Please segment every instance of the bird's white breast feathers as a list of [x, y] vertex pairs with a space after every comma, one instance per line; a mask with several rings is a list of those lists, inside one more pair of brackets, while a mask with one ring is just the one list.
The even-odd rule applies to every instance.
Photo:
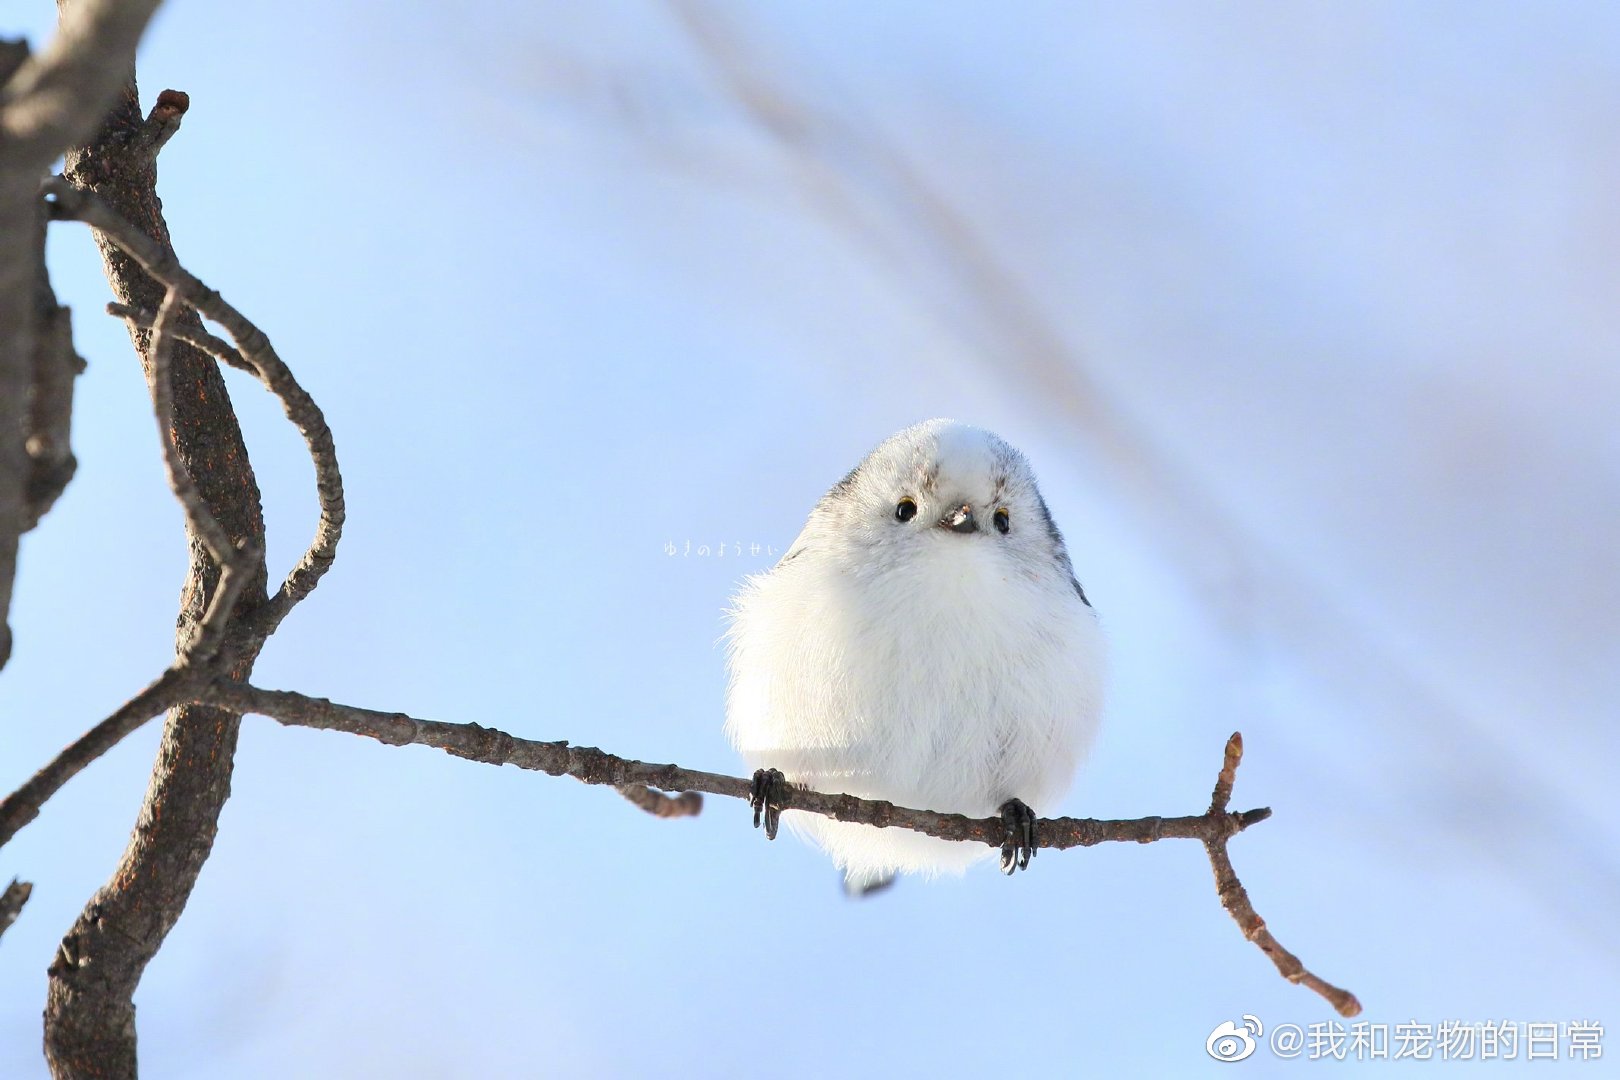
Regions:
[[[814, 520], [788, 558], [771, 571], [750, 579], [735, 600], [729, 637], [731, 677], [727, 701], [727, 735], [754, 768], [776, 767], [793, 783], [926, 809], [989, 817], [1008, 799], [1019, 798], [1039, 813], [1050, 813], [1067, 788], [1094, 735], [1100, 706], [1104, 642], [1094, 614], [1069, 579], [1066, 563], [1029, 570], [998, 557], [994, 547], [930, 535], [904, 558], [873, 564], [827, 536], [816, 536]], [[787, 822], [825, 850], [857, 885], [898, 872], [957, 871], [994, 852], [988, 845], [948, 842], [900, 829], [879, 829], [788, 811]]]

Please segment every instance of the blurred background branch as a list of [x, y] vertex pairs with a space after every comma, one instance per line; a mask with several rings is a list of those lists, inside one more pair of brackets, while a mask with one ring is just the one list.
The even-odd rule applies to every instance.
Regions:
[[36, 192], [54, 159], [91, 130], [132, 67], [136, 45], [158, 0], [82, 0], [65, 12], [59, 33], [39, 56], [30, 55], [26, 42], [0, 40], [0, 238], [0, 399], [0, 669], [11, 652], [10, 610], [19, 536], [34, 527], [72, 476], [73, 460], [68, 441], [72, 378], [82, 366], [74, 352], [66, 312], [56, 305], [44, 264], [44, 217]]
[[0, 896], [0, 936], [4, 933], [18, 917], [32, 890], [31, 884], [14, 878]]

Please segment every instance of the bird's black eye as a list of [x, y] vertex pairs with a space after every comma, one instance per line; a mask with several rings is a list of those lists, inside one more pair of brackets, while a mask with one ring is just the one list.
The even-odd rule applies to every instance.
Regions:
[[998, 508], [993, 517], [995, 526], [998, 531], [1003, 534], [1007, 534], [1010, 530], [1010, 512], [1005, 508]]
[[895, 512], [896, 518], [902, 522], [910, 521], [916, 516], [918, 509], [916, 502], [910, 497], [904, 497], [898, 502]]

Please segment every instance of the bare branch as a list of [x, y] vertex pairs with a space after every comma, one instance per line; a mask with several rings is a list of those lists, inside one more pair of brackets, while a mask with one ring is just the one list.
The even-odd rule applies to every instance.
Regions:
[[[343, 705], [297, 693], [262, 689], [240, 683], [215, 682], [201, 689], [198, 700], [243, 713], [257, 713], [287, 724], [366, 736], [391, 745], [427, 745], [466, 759], [497, 765], [505, 764], [613, 787], [632, 802], [660, 816], [683, 816], [659, 810], [657, 803], [696, 798], [699, 792], [750, 800], [753, 784], [747, 779], [622, 758], [595, 748], [529, 740], [475, 724], [456, 724]], [[1037, 826], [1041, 847], [1060, 849], [1112, 842], [1147, 842], [1176, 838], [1201, 840], [1215, 869], [1219, 898], [1247, 937], [1271, 957], [1285, 977], [1322, 995], [1345, 1017], [1361, 1012], [1355, 996], [1314, 976], [1276, 942], [1253, 909], [1232, 868], [1226, 848], [1231, 837], [1270, 816], [1269, 808], [1236, 813], [1227, 809], [1242, 750], [1241, 734], [1234, 733], [1228, 742], [1209, 810], [1198, 816], [1109, 820], [1062, 817], [1041, 819]], [[999, 816], [984, 819], [898, 807], [886, 802], [789, 786], [776, 801], [782, 807], [880, 827], [901, 827], [948, 840], [975, 841], [999, 848], [1006, 842], [1007, 823]], [[657, 791], [683, 792], [673, 800], [658, 797]]]
[[116, 94], [132, 75], [136, 46], [160, 0], [76, 0], [62, 9], [58, 32], [43, 52], [23, 62], [0, 96], [0, 140], [9, 159], [32, 170], [35, 180], [61, 152], [91, 134]]
[[[220, 812], [228, 798], [240, 718], [216, 709], [187, 704], [172, 708], [166, 720], [146, 797], [120, 862], [69, 928], [48, 973], [44, 1030], [46, 1060], [55, 1077], [133, 1076], [137, 1065], [133, 997], [143, 973], [183, 911], [217, 833]], [[174, 384], [172, 433], [181, 461], [210, 514], [238, 550], [262, 551], [264, 527], [258, 487], [218, 364], [198, 349], [175, 342], [169, 359]], [[168, 230], [156, 192], [156, 159], [135, 137], [144, 124], [132, 79], [88, 145], [68, 150], [64, 168], [117, 222], [138, 222], [146, 253], [173, 261]], [[240, 589], [232, 623], [262, 604], [265, 594], [264, 563], [256, 558], [244, 586], [228, 580], [188, 515], [189, 567], [181, 598], [176, 662], [186, 672], [203, 668], [186, 666], [201, 635], [206, 644], [217, 594]], [[164, 305], [165, 289], [103, 233], [96, 236], [116, 301], [154, 311]], [[263, 640], [233, 634], [227, 640], [229, 677], [246, 678]], [[150, 381], [155, 359], [150, 333], [136, 328], [130, 334]], [[184, 330], [202, 329], [196, 313], [181, 305], [170, 313]], [[35, 205], [46, 205], [35, 188]]]
[[[86, 732], [20, 788], [0, 802], [0, 848], [37, 816], [43, 804], [76, 774], [153, 717], [190, 698], [192, 690], [212, 675], [188, 669], [213, 657], [240, 591], [250, 578], [259, 554], [252, 547], [240, 552], [206, 506], [179, 453], [173, 434], [173, 404], [170, 337], [184, 340], [187, 335], [169, 328], [179, 310], [178, 292], [170, 288], [158, 316], [141, 318], [140, 325], [153, 331], [150, 343], [153, 392], [164, 464], [170, 485], [185, 511], [189, 527], [198, 535], [222, 569], [220, 582], [173, 667], [112, 714]], [[108, 307], [134, 313], [137, 309], [115, 304]], [[210, 335], [197, 334], [227, 348]]]
[[24, 531], [33, 528], [57, 501], [76, 471], [77, 463], [71, 449], [71, 424], [74, 381], [86, 366], [73, 347], [69, 308], [57, 305], [47, 277], [43, 272], [38, 276], [32, 386], [30, 392], [25, 450], [30, 466], [25, 495]]
[[32, 57], [22, 42], [6, 42], [0, 52], [0, 265], [0, 668], [10, 656], [11, 632], [7, 622], [20, 536], [37, 521], [72, 475], [72, 460], [65, 441], [66, 421], [60, 384], [53, 380], [41, 387], [41, 361], [63, 336], [63, 326], [50, 319], [42, 323], [36, 304], [37, 283], [45, 273], [34, 238], [41, 226], [35, 186], [56, 157], [95, 126], [134, 62], [135, 46], [159, 0], [83, 0], [62, 18], [59, 32], [42, 53]]
[[[85, 733], [39, 773], [0, 804], [0, 847], [38, 815], [41, 806], [70, 778], [152, 717], [187, 699], [200, 678], [183, 674], [178, 668], [211, 657], [238, 593], [258, 558], [257, 549], [239, 552], [208, 510], [179, 453], [174, 434], [170, 339], [186, 342], [262, 379], [261, 369], [228, 344], [198, 327], [187, 329], [174, 326], [181, 309], [179, 290], [171, 286], [158, 313], [119, 302], [108, 305], [109, 313], [123, 317], [139, 329], [153, 332], [147, 343], [163, 456], [172, 489], [184, 507], [189, 525], [223, 569], [220, 583], [195, 627], [190, 643], [181, 647], [178, 664], [109, 717]], [[242, 633], [245, 638], [274, 628], [268, 620], [249, 618], [255, 625]], [[331, 475], [340, 486], [335, 461], [330, 461]], [[341, 486], [336, 499], [341, 520]], [[313, 420], [325, 428], [317, 409]]]
[[[1214, 872], [1217, 892], [1223, 906], [1238, 924], [1247, 939], [1256, 944], [1273, 962], [1281, 974], [1291, 982], [1305, 986], [1325, 998], [1341, 1016], [1352, 1017], [1360, 1014], [1362, 1007], [1354, 994], [1320, 979], [1305, 968], [1301, 961], [1277, 942], [1253, 906], [1233, 867], [1227, 849], [1227, 837], [1210, 837], [1203, 841]], [[1243, 749], [1241, 733], [1234, 733], [1228, 741], [1223, 762], [1212, 796], [1209, 814], [1213, 816], [1225, 812], [1233, 787], [1236, 770], [1241, 760]]]
[[28, 464], [23, 525], [24, 532], [34, 527], [55, 503], [76, 471], [76, 461], [71, 450], [71, 424], [74, 383], [86, 366], [73, 347], [70, 311], [58, 304], [45, 263], [46, 215], [33, 199], [34, 223], [30, 232], [9, 237], [20, 248], [26, 235], [32, 249], [33, 279], [31, 286], [33, 339], [30, 387], [28, 392], [24, 450]]
[[[294, 692], [269, 690], [238, 683], [215, 682], [201, 689], [196, 700], [236, 711], [259, 713], [284, 724], [358, 734], [393, 746], [424, 745], [485, 764], [513, 766], [599, 785], [644, 785], [663, 791], [691, 791], [749, 800], [751, 780], [664, 764], [651, 764], [560, 741], [534, 741], [476, 724], [451, 723], [345, 705]], [[777, 801], [783, 809], [818, 813], [838, 820], [884, 827], [901, 827], [944, 839], [985, 843], [1000, 849], [1008, 828], [1001, 816], [979, 819], [956, 814], [909, 809], [887, 802], [788, 786]], [[1150, 842], [1166, 839], [1226, 839], [1270, 815], [1263, 809], [1245, 813], [1209, 812], [1195, 816], [1122, 820], [1045, 818], [1038, 825], [1042, 849], [1085, 847], [1110, 842]]]
[[[187, 330], [176, 328], [170, 330], [175, 339], [201, 349], [227, 365], [257, 378], [259, 374], [258, 369], [241, 356], [235, 348], [221, 338], [202, 330]], [[106, 305], [107, 314], [123, 319], [135, 327], [151, 330], [156, 320], [157, 313], [114, 302]]]
[[31, 895], [32, 884], [13, 879], [3, 893], [0, 893], [0, 935], [4, 934], [19, 916], [23, 907]]
[[[0, 845], [37, 814], [39, 805], [71, 775], [162, 708], [162, 702], [192, 701], [221, 707], [238, 714], [258, 712], [285, 725], [346, 732], [395, 746], [422, 745], [485, 764], [509, 765], [613, 788], [635, 805], [659, 817], [695, 816], [702, 810], [702, 792], [748, 800], [753, 792], [751, 780], [664, 764], [649, 764], [561, 741], [534, 741], [476, 724], [458, 724], [338, 704], [325, 699], [220, 680], [210, 682], [200, 668], [172, 670], [74, 745], [0, 805]], [[1201, 841], [1214, 869], [1218, 898], [1246, 936], [1270, 958], [1284, 977], [1317, 992], [1346, 1018], [1362, 1011], [1355, 995], [1317, 977], [1275, 939], [1253, 907], [1232, 866], [1227, 847], [1230, 838], [1271, 816], [1267, 807], [1232, 813], [1227, 809], [1242, 753], [1241, 733], [1230, 737], [1208, 810], [1201, 815], [1131, 819], [1047, 818], [1037, 823], [1041, 848], [1062, 849], [1114, 842], [1150, 843], [1171, 838]], [[781, 807], [879, 827], [901, 827], [944, 839], [1000, 846], [1006, 841], [1006, 823], [999, 817], [981, 819], [899, 807], [887, 802], [788, 786], [777, 801]]]
[[18, 831], [36, 818], [42, 806], [69, 780], [131, 733], [175, 704], [190, 699], [196, 686], [207, 679], [198, 669], [171, 668], [107, 717], [84, 733], [23, 785], [0, 802], [0, 847], [4, 846]]
[[4, 164], [4, 146], [0, 144], [0, 309], [0, 668], [9, 655], [9, 630], [5, 624], [15, 570], [19, 536], [35, 527], [61, 494], [77, 468], [70, 443], [73, 382], [84, 366], [73, 349], [69, 313], [57, 304], [44, 259], [46, 219], [37, 198], [10, 198]]
[[80, 220], [90, 225], [116, 247], [135, 260], [151, 276], [176, 291], [203, 316], [223, 327], [235, 342], [241, 358], [247, 362], [270, 391], [281, 399], [285, 413], [302, 434], [315, 467], [320, 516], [314, 540], [273, 597], [248, 616], [241, 628], [242, 636], [263, 638], [273, 632], [288, 612], [314, 588], [333, 560], [346, 514], [342, 482], [330, 429], [320, 409], [276, 353], [267, 336], [228, 302], [180, 265], [172, 250], [143, 234], [94, 194], [78, 189], [59, 176], [48, 180], [43, 189], [53, 199], [52, 212], [57, 219]]
[[171, 286], [153, 323], [149, 347], [153, 397], [166, 473], [172, 491], [183, 506], [190, 532], [201, 540], [221, 572], [220, 581], [190, 640], [179, 648], [181, 666], [213, 659], [237, 599], [263, 554], [252, 537], [248, 537], [240, 551], [208, 508], [182, 460], [174, 436], [174, 400], [170, 359], [173, 340], [169, 328], [181, 308], [180, 292]]
[[189, 95], [179, 90], [167, 89], [159, 93], [157, 100], [142, 126], [138, 129], [130, 143], [131, 152], [155, 158], [165, 144], [179, 129], [184, 116], [189, 107]]

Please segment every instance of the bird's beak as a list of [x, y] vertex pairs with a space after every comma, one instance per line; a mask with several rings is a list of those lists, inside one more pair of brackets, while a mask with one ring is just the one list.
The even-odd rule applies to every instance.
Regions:
[[939, 523], [939, 527], [961, 534], [969, 534], [978, 531], [978, 524], [975, 518], [970, 504], [964, 504], [944, 516]]

